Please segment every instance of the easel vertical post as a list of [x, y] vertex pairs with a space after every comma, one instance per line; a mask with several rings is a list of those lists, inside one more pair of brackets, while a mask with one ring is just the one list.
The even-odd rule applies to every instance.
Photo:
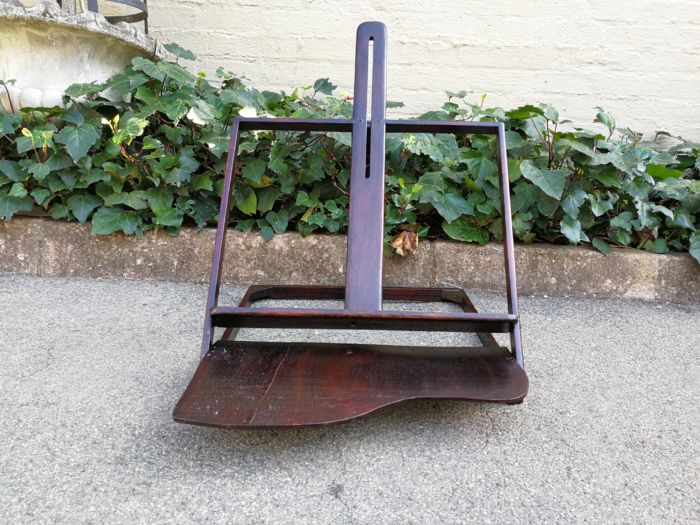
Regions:
[[[346, 286], [345, 305], [348, 310], [372, 312], [382, 310], [382, 277], [384, 206], [385, 122], [386, 92], [386, 58], [387, 36], [386, 26], [379, 22], [369, 22], [359, 25], [357, 33], [351, 171]], [[366, 164], [367, 130], [367, 92], [370, 42], [373, 42], [372, 67], [372, 98], [370, 128], [370, 162], [368, 171]]]

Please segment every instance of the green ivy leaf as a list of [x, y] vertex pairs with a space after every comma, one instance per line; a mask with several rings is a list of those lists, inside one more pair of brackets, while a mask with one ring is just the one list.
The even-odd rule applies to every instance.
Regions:
[[135, 94], [135, 98], [145, 103], [148, 107], [148, 109], [144, 109], [144, 111], [150, 114], [154, 112], [158, 109], [158, 103], [160, 99], [160, 95], [155, 91], [149, 87], [145, 85], [140, 85], [136, 90]]
[[509, 180], [512, 183], [518, 180], [521, 176], [520, 165], [520, 160], [512, 158], [507, 158], [507, 165]]
[[333, 90], [338, 86], [330, 82], [328, 78], [322, 78], [315, 81], [313, 86], [314, 92], [319, 92], [328, 95], [332, 95]]
[[633, 179], [623, 182], [622, 189], [631, 196], [638, 199], [645, 199], [649, 193], [651, 189], [650, 184], [645, 181], [641, 178], [638, 177]]
[[288, 171], [288, 167], [286, 161], [286, 159], [290, 152], [290, 149], [286, 147], [279, 141], [273, 141], [270, 153], [270, 159], [268, 165], [270, 169], [279, 175], [286, 175]]
[[610, 246], [605, 240], [598, 238], [593, 238], [591, 243], [597, 250], [606, 255], [609, 255], [613, 252]]
[[178, 165], [171, 170], [171, 176], [167, 178], [168, 182], [176, 185], [180, 185], [189, 181], [191, 176], [200, 166], [199, 162], [189, 155], [189, 152], [184, 152], [177, 159]]
[[239, 231], [249, 232], [256, 224], [256, 220], [254, 219], [244, 219], [246, 220], [242, 220], [237, 223], [235, 229]]
[[487, 244], [489, 239], [489, 234], [487, 230], [473, 224], [466, 218], [460, 218], [450, 222], [446, 221], [442, 223], [442, 229], [450, 238], [466, 242], [475, 242], [481, 245]]
[[178, 227], [182, 225], [183, 219], [183, 215], [180, 211], [175, 208], [160, 208], [155, 213], [155, 219], [156, 224], [163, 226], [170, 227]]
[[680, 170], [672, 169], [665, 167], [667, 166], [660, 165], [648, 164], [645, 171], [655, 179], [659, 180], [663, 180], [669, 178], [673, 178], [677, 179], [683, 176], [684, 172]]
[[677, 226], [691, 230], [695, 230], [694, 217], [688, 211], [681, 208], [682, 209], [677, 209], [674, 213], [673, 224], [677, 225]]
[[612, 165], [609, 164], [602, 167], [589, 168], [588, 173], [590, 177], [607, 187], [620, 188], [622, 184], [622, 178], [618, 170]]
[[67, 203], [69, 209], [80, 223], [84, 223], [88, 218], [94, 209], [103, 204], [103, 200], [94, 195], [86, 194], [80, 194], [78, 195], [74, 195], [68, 198]]
[[26, 188], [23, 183], [14, 183], [11, 188], [8, 194], [12, 197], [18, 197], [20, 198], [25, 197], [29, 194]]
[[75, 98], [92, 95], [96, 94], [103, 90], [103, 85], [93, 82], [89, 83], [75, 84], [71, 85], [66, 89], [65, 94], [70, 97]]
[[527, 136], [536, 141], [542, 143], [542, 138], [546, 132], [547, 121], [542, 115], [537, 115], [524, 120], [521, 125], [521, 128]]
[[142, 57], [135, 57], [132, 61], [133, 69], [139, 71], [143, 71], [146, 75], [159, 81], [163, 81], [165, 78], [165, 73], [159, 68], [157, 64], [150, 60]]
[[47, 189], [43, 188], [37, 188], [31, 191], [31, 196], [35, 199], [36, 204], [41, 205], [51, 196], [51, 192]]
[[472, 176], [477, 182], [478, 184], [483, 185], [483, 181], [489, 181], [497, 184], [498, 169], [496, 163], [488, 157], [480, 156], [479, 157], [466, 159], [466, 163]]
[[190, 51], [182, 47], [175, 43], [169, 43], [164, 45], [164, 47], [167, 51], [171, 53], [177, 57], [182, 58], [188, 60], [195, 60], [196, 56]]
[[264, 241], [269, 241], [274, 235], [274, 229], [269, 226], [259, 226], [260, 230], [260, 234]]
[[94, 144], [98, 141], [101, 135], [95, 126], [91, 124], [84, 123], [83, 125], [75, 126], [67, 126], [55, 135], [55, 141], [61, 144], [64, 144], [68, 153], [75, 163], [83, 158]]
[[213, 191], [213, 184], [209, 172], [204, 174], [192, 177], [190, 184], [190, 189], [193, 191], [201, 191], [199, 190]]
[[551, 121], [557, 123], [559, 120], [559, 114], [557, 110], [552, 106], [548, 104], [542, 104], [541, 106], [544, 116]]
[[514, 214], [513, 219], [513, 226], [514, 232], [517, 238], [524, 241], [530, 241], [532, 236], [531, 231], [533, 224], [533, 217], [531, 213], [527, 212], [519, 212]]
[[634, 217], [633, 213], [628, 211], [624, 211], [617, 216], [611, 219], [610, 223], [611, 227], [623, 230], [626, 232], [632, 232], [632, 222], [631, 222]]
[[181, 66], [177, 64], [164, 62], [160, 62], [158, 65], [159, 69], [166, 75], [182, 85], [185, 85], [194, 83], [196, 79], [191, 73]]
[[449, 223], [453, 222], [462, 215], [473, 215], [474, 212], [473, 207], [462, 195], [451, 189], [444, 180], [443, 175], [438, 172], [432, 172], [424, 175], [419, 179], [419, 183], [424, 187], [420, 195], [420, 203], [430, 203], [442, 217]]
[[55, 204], [50, 208], [50, 213], [51, 217], [55, 220], [66, 219], [68, 218], [70, 213], [67, 207], [61, 204]]
[[48, 163], [32, 162], [27, 170], [30, 174], [31, 173], [35, 180], [41, 184], [51, 171], [51, 168]]
[[591, 206], [591, 210], [596, 217], [600, 217], [613, 208], [613, 205], [610, 201], [601, 199], [592, 193], [587, 196]]
[[22, 182], [28, 178], [20, 172], [20, 166], [17, 161], [5, 160], [0, 160], [0, 172], [7, 177], [10, 181], [17, 182]]
[[107, 207], [103, 206], [96, 211], [92, 218], [92, 234], [109, 234], [121, 231], [127, 235], [131, 235], [141, 233], [142, 221], [137, 212], [133, 211], [128, 211], [118, 208]]
[[648, 242], [644, 243], [643, 247], [645, 250], [660, 254], [668, 253], [670, 250], [666, 240], [661, 238], [657, 238], [652, 242]]
[[256, 97], [253, 92], [247, 90], [241, 86], [238, 86], [234, 89], [222, 89], [220, 93], [221, 101], [225, 104], [232, 104], [241, 107], [251, 107], [255, 109], [259, 108], [259, 104]]
[[13, 216], [15, 214], [19, 212], [28, 212], [35, 208], [32, 200], [29, 196], [21, 197], [17, 197], [1, 193], [0, 194], [0, 218], [4, 220], [10, 220]]
[[121, 96], [125, 96], [133, 92], [133, 90], [149, 81], [149, 77], [141, 73], [129, 73], [126, 72], [115, 75], [105, 82], [104, 87], [112, 90]]
[[159, 109], [166, 114], [169, 119], [173, 121], [177, 121], [187, 113], [192, 104], [191, 98], [187, 92], [179, 91], [178, 92], [165, 95], [161, 98]]
[[532, 105], [525, 105], [510, 111], [506, 112], [506, 116], [511, 119], [516, 120], [524, 120], [532, 118], [537, 116], [541, 116], [543, 113], [542, 109]]
[[72, 123], [78, 126], [82, 125], [84, 123], [85, 119], [84, 115], [80, 111], [75, 103], [68, 108], [62, 116], [62, 119]]
[[548, 217], [552, 217], [560, 207], [560, 201], [551, 197], [547, 195], [541, 195], [537, 202], [537, 208], [540, 213], [544, 216]]
[[18, 115], [8, 113], [0, 112], [0, 136], [6, 134], [13, 133], [19, 126], [22, 118]]
[[[272, 186], [272, 187], [265, 188], [258, 191], [257, 198], [257, 211], [260, 213], [265, 213], [269, 211], [273, 208], [275, 202], [281, 195], [281, 191], [276, 187]], [[298, 202], [298, 195], [297, 200]]]
[[694, 232], [690, 239], [689, 252], [691, 256], [695, 258], [700, 264], [700, 232]]
[[324, 226], [326, 219], [324, 212], [318, 212], [309, 215], [306, 220], [309, 224], [319, 226]]
[[15, 141], [17, 152], [20, 154], [27, 152], [31, 150], [35, 147], [32, 137], [21, 136], [23, 137], [17, 137]]
[[258, 93], [258, 97], [259, 105], [263, 108], [269, 111], [275, 111], [283, 101], [284, 99], [280, 93], [273, 92], [269, 91], [263, 91]]
[[264, 161], [257, 159], [252, 160], [248, 161], [242, 171], [242, 174], [244, 178], [249, 180], [256, 184], [260, 184], [262, 180], [266, 168], [266, 164]]
[[200, 126], [212, 125], [216, 122], [215, 109], [207, 103], [201, 100], [196, 100], [193, 105], [186, 114], [187, 119]]
[[624, 246], [628, 246], [631, 242], [631, 238], [630, 234], [626, 231], [618, 229], [612, 229], [610, 232], [610, 239], [619, 244]]
[[115, 144], [120, 144], [124, 142], [130, 144], [133, 139], [142, 135], [148, 123], [147, 119], [132, 116], [127, 118], [123, 126], [120, 124], [120, 129], [114, 135], [112, 139]]
[[323, 163], [323, 159], [318, 156], [311, 156], [307, 158], [306, 166], [301, 175], [300, 180], [301, 184], [311, 184], [314, 182], [322, 180], [325, 176]]
[[387, 99], [386, 104], [386, 109], [393, 109], [400, 108], [404, 107], [404, 103], [399, 101], [388, 101]]
[[158, 149], [164, 147], [163, 143], [159, 140], [150, 136], [145, 136], [143, 139], [143, 149], [146, 150]]
[[276, 233], [284, 233], [287, 228], [289, 220], [289, 216], [287, 210], [280, 210], [279, 212], [271, 211], [266, 214], [265, 218]]
[[581, 235], [581, 225], [579, 220], [566, 216], [560, 221], [560, 230], [572, 244], [578, 244], [582, 240]]
[[581, 206], [585, 201], [587, 196], [586, 192], [582, 190], [580, 186], [575, 186], [565, 198], [561, 202], [561, 207], [567, 215], [573, 219], [577, 218], [579, 214], [579, 210]]
[[307, 192], [301, 191], [297, 193], [295, 204], [298, 206], [304, 206], [312, 208], [318, 205], [319, 203], [318, 199], [310, 196]]
[[57, 193], [64, 190], [69, 190], [71, 189], [63, 180], [58, 174], [52, 173], [47, 177], [46, 182], [48, 184], [49, 190], [53, 193]]
[[607, 113], [600, 107], [596, 107], [597, 113], [594, 122], [598, 122], [603, 124], [608, 130], [611, 135], [616, 128], [615, 119], [611, 115]]
[[548, 195], [556, 199], [560, 199], [563, 193], [567, 178], [567, 172], [560, 170], [540, 170], [531, 160], [526, 160], [521, 163], [521, 172], [523, 176], [532, 182]]
[[173, 193], [170, 189], [163, 187], [153, 188], [146, 190], [145, 195], [150, 209], [155, 213], [161, 210], [168, 209], [172, 206], [174, 199]]
[[235, 206], [242, 212], [247, 215], [251, 215], [255, 213], [257, 208], [257, 197], [255, 192], [248, 186], [244, 184], [236, 184], [234, 187], [233, 195]]
[[121, 192], [113, 194], [104, 199], [104, 204], [111, 207], [116, 206], [121, 204], [137, 210], [147, 209], [148, 207], [145, 191], [133, 191], [131, 192]]
[[403, 146], [409, 151], [417, 155], [426, 155], [432, 160], [440, 163], [445, 161], [446, 157], [453, 159], [458, 155], [459, 149], [453, 134], [436, 134], [434, 135], [426, 133], [409, 133], [403, 136], [402, 141]]
[[505, 132], [506, 146], [508, 150], [521, 148], [525, 144], [525, 140], [522, 137], [517, 131], [512, 131], [510, 130]]
[[656, 212], [661, 213], [667, 217], [672, 220], [674, 219], [674, 215], [673, 211], [666, 207], [661, 205], [652, 204], [651, 207], [652, 211]]

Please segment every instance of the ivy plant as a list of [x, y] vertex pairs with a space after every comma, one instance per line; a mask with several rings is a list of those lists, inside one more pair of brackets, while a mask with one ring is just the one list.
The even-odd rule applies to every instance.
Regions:
[[[194, 75], [177, 62], [195, 56], [176, 45], [169, 46], [176, 61], [157, 61], [136, 57], [126, 69], [103, 83], [75, 84], [66, 90], [63, 108], [24, 108], [17, 114], [0, 113], [0, 218], [7, 220], [21, 213], [43, 213], [57, 219], [91, 222], [93, 234], [123, 233], [140, 235], [153, 228], [176, 234], [183, 224], [215, 225], [232, 120], [237, 116], [352, 118], [351, 98], [337, 94], [329, 78], [288, 92], [261, 91], [246, 85], [243, 79], [220, 68], [213, 83], [202, 73]], [[441, 109], [418, 116], [423, 119], [501, 121], [505, 124], [515, 237], [522, 242], [589, 244], [605, 254], [614, 246], [630, 246], [655, 252], [688, 251], [700, 262], [700, 235], [697, 231], [700, 202], [700, 145], [660, 131], [651, 141], [628, 129], [620, 129], [611, 115], [597, 107], [594, 130], [571, 127], [551, 105], [527, 105], [511, 110], [469, 102], [466, 92], [449, 93]], [[385, 232], [388, 246], [403, 254], [416, 248], [414, 237], [448, 238], [481, 244], [502, 239], [496, 141], [491, 135], [415, 134], [387, 135]], [[257, 132], [242, 134], [233, 192], [232, 226], [245, 231], [256, 229], [265, 238], [293, 229], [305, 235], [317, 232], [339, 233], [347, 228], [351, 134], [347, 133]]]

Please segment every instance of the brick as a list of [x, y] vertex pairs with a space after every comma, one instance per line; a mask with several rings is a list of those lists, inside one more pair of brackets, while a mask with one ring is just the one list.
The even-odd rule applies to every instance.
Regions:
[[[264, 2], [245, 0], [162, 0], [149, 7], [149, 26], [152, 32], [194, 50], [201, 58], [189, 67], [212, 74], [219, 65], [248, 77], [257, 88], [289, 90], [329, 75], [343, 91], [352, 92], [355, 27], [363, 20], [383, 20], [389, 28], [389, 61], [388, 98], [407, 104], [394, 115], [408, 116], [439, 108], [445, 100], [444, 90], [468, 89], [474, 102], [484, 93], [489, 93], [489, 103], [511, 108], [524, 103], [547, 102], [557, 105], [564, 117], [579, 125], [591, 126], [594, 106], [599, 105], [610, 111], [621, 125], [650, 134], [661, 128], [694, 140], [700, 139], [696, 123], [700, 121], [700, 100], [697, 96], [700, 24], [695, 0], [678, 0], [670, 10], [664, 2], [621, 0], [617, 2], [516, 1], [481, 3], [476, 10], [459, 1], [420, 3], [398, 0], [364, 2], [360, 5], [336, 0], [321, 2], [290, 0], [275, 2], [274, 9]], [[642, 40], [629, 35], [644, 35]]]

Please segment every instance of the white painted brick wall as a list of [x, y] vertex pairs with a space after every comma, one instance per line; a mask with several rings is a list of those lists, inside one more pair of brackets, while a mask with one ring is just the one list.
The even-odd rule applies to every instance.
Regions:
[[391, 113], [403, 116], [439, 108], [445, 99], [444, 90], [469, 90], [474, 101], [487, 92], [487, 103], [509, 107], [532, 102], [548, 102], [557, 106], [561, 114], [578, 125], [589, 125], [594, 115], [594, 106], [600, 105], [613, 114], [621, 124], [646, 133], [661, 129], [700, 140], [700, 0], [528, 0], [419, 2], [402, 0], [369, 1], [309, 0], [152, 0], [149, 4], [151, 31], [167, 41], [175, 41], [196, 53], [199, 60], [191, 68], [212, 75], [218, 65], [248, 77], [257, 88], [288, 89], [328, 76], [348, 93], [352, 90], [355, 27], [364, 20], [381, 20], [389, 27], [388, 99], [405, 102], [406, 108]]

